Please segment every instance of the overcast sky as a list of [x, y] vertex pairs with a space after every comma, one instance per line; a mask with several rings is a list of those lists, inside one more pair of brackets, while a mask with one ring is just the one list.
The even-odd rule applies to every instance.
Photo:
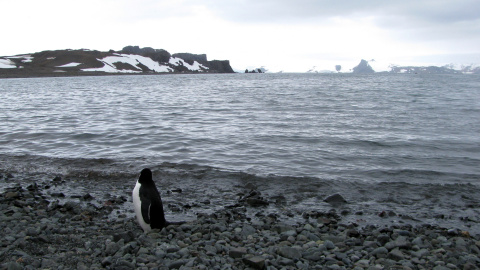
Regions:
[[341, 64], [344, 71], [350, 69], [363, 59], [376, 61], [370, 62], [377, 71], [385, 69], [391, 64], [402, 65], [442, 65], [451, 63], [462, 64], [480, 63], [480, 0], [363, 0], [233, 0], [183, 0], [81, 0], [77, 1], [59, 0], [0, 0], [0, 56], [37, 52], [42, 50], [73, 49], [119, 50], [128, 45], [164, 49], [170, 52], [206, 53], [209, 60], [229, 60], [233, 68], [238, 70], [263, 66], [272, 71], [306, 71], [314, 66], [318, 69], [334, 70], [336, 64]]

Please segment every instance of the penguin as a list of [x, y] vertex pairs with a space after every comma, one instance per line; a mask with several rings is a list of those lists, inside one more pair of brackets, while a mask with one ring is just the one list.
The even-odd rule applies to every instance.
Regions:
[[165, 218], [162, 201], [159, 193], [152, 178], [152, 173], [150, 169], [146, 168], [141, 171], [140, 176], [133, 190], [132, 195], [135, 213], [139, 224], [146, 234], [153, 229], [161, 229], [169, 225]]

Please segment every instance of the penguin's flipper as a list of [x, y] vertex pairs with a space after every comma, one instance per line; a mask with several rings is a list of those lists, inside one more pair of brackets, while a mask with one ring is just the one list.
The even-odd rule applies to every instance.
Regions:
[[149, 209], [150, 213], [149, 217], [150, 217], [151, 224], [150, 224], [152, 229], [161, 229], [167, 226], [167, 222], [166, 222], [163, 209], [163, 206], [161, 202], [160, 203], [156, 202], [152, 202]]
[[150, 218], [151, 205], [152, 205], [151, 201], [146, 196], [142, 196], [142, 192], [140, 192], [141, 205], [141, 209], [142, 217], [146, 224], [150, 224], [151, 219]]

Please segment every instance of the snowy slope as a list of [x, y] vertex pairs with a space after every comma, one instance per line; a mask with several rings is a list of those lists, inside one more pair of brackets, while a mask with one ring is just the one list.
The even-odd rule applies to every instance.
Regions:
[[[142, 72], [142, 68], [138, 65], [144, 65], [152, 71], [159, 72], [169, 72], [174, 71], [167, 66], [159, 64], [159, 63], [154, 61], [150, 58], [138, 55], [120, 54], [116, 54], [113, 56], [108, 56], [102, 59], [97, 59], [105, 64], [100, 68], [92, 68], [82, 69], [82, 71], [100, 71], [112, 73], [138, 73]], [[116, 68], [115, 63], [121, 63], [128, 64], [136, 70], [120, 69]]]
[[[159, 63], [151, 59], [151, 58], [138, 55], [128, 54], [116, 54], [113, 56], [108, 56], [102, 59], [97, 59], [105, 64], [100, 68], [90, 68], [82, 69], [82, 71], [101, 71], [111, 73], [139, 73], [143, 71], [140, 65], [146, 66], [150, 70], [156, 72], [173, 72], [174, 70], [168, 64], [176, 66], [185, 66], [188, 70], [193, 71], [201, 71], [209, 69], [195, 61], [192, 66], [180, 58], [171, 57], [168, 63]], [[119, 63], [128, 64], [134, 68], [134, 70], [128, 69], [119, 69], [114, 65]]]
[[16, 67], [15, 63], [8, 59], [4, 59], [0, 58], [0, 68], [16, 68]]
[[169, 61], [169, 63], [173, 65], [179, 66], [181, 65], [186, 67], [191, 71], [201, 71], [207, 69], [209, 69], [196, 61], [194, 61], [193, 65], [191, 65], [184, 61], [183, 59], [175, 57], [171, 57]]

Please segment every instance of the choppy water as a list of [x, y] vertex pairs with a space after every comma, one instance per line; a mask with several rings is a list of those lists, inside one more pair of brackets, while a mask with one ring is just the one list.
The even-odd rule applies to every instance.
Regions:
[[[125, 76], [54, 78], [0, 79], [0, 158], [2, 170], [29, 173], [58, 173], [76, 175], [100, 175], [107, 178], [120, 175], [127, 181], [136, 176], [142, 167], [149, 166], [178, 185], [208, 189], [215, 184], [226, 190], [232, 185], [252, 181], [273, 195], [282, 194], [304, 208], [321, 208], [324, 196], [337, 192], [356, 204], [353, 210], [373, 208], [372, 213], [383, 208], [394, 208], [398, 212], [427, 208], [436, 213], [445, 213], [454, 208], [460, 208], [458, 217], [465, 213], [478, 217], [480, 176], [480, 77], [463, 75], [416, 75], [394, 74], [357, 75], [351, 74], [211, 74], [203, 75]], [[201, 182], [191, 179], [198, 179], [198, 171], [202, 172]]]

